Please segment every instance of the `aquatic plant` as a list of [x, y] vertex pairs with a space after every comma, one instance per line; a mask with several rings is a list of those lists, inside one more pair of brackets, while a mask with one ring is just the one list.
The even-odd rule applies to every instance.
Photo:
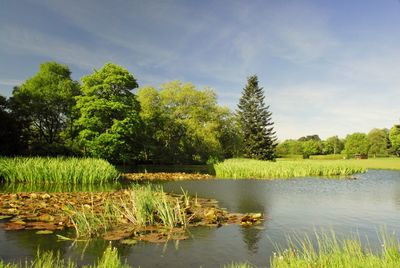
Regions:
[[[55, 253], [49, 251], [41, 252], [39, 249], [34, 260], [17, 263], [5, 263], [0, 260], [0, 268], [72, 268], [81, 267], [72, 260], [70, 258], [66, 260], [62, 259], [59, 252]], [[119, 257], [117, 249], [110, 246], [108, 246], [104, 252], [102, 256], [95, 264], [82, 266], [84, 268], [131, 268], [128, 264], [122, 262]]]
[[366, 171], [365, 168], [355, 165], [351, 162], [339, 161], [321, 161], [313, 160], [291, 161], [279, 161], [275, 162], [249, 159], [229, 159], [215, 165], [214, 166], [217, 178], [232, 178], [236, 179], [247, 178], [265, 179], [286, 178], [298, 177], [319, 176], [348, 176], [357, 173], [361, 173]]
[[6, 158], [0, 158], [0, 180], [7, 182], [22, 182], [34, 184], [69, 183], [67, 184], [90, 184], [97, 183], [101, 184], [110, 181], [114, 181], [119, 177], [119, 173], [114, 166], [113, 166], [105, 160], [89, 158], [64, 158], [60, 157], [56, 158], [44, 157], [22, 157]]
[[354, 237], [347, 239], [338, 239], [333, 231], [330, 233], [316, 233], [314, 242], [307, 236], [300, 238], [288, 238], [288, 248], [283, 250], [281, 249], [271, 257], [270, 261], [271, 267], [278, 268], [300, 268], [319, 267], [346, 268], [361, 267], [365, 268], [388, 267], [400, 267], [400, 243], [395, 239], [394, 235], [390, 236], [383, 232], [381, 236], [381, 248], [380, 252], [374, 252], [369, 246], [363, 247], [358, 237]]

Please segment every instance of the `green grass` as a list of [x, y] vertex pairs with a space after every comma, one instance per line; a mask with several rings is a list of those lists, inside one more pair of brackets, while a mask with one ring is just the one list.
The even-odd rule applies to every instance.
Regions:
[[105, 160], [88, 158], [56, 158], [34, 157], [17, 157], [13, 158], [0, 158], [0, 180], [7, 182], [22, 182], [34, 184], [68, 183], [69, 184], [91, 184], [96, 183], [101, 184], [110, 181], [115, 181], [119, 176], [119, 172], [109, 163]]
[[363, 268], [396, 267], [400, 267], [400, 244], [395, 238], [383, 233], [381, 239], [381, 248], [380, 252], [374, 252], [369, 246], [363, 247], [358, 237], [341, 240], [337, 238], [333, 231], [329, 234], [316, 234], [314, 245], [309, 237], [292, 239], [288, 239], [289, 247], [284, 250], [280, 250], [272, 256], [270, 261], [271, 267], [278, 268], [308, 268], [312, 267], [325, 268], [351, 268], [358, 267]]
[[298, 177], [321, 176], [327, 177], [338, 176], [346, 177], [356, 173], [361, 173], [367, 170], [363, 167], [359, 166], [349, 161], [338, 161], [296, 160], [278, 161], [274, 162], [248, 159], [229, 159], [215, 165], [214, 166], [217, 178], [231, 178], [238, 179], [247, 178], [266, 179], [289, 178]]
[[110, 230], [117, 225], [119, 220], [124, 219], [128, 222], [136, 226], [141, 227], [153, 225], [158, 225], [167, 228], [181, 227], [186, 229], [187, 225], [187, 220], [185, 212], [186, 206], [189, 197], [185, 194], [183, 200], [169, 196], [165, 193], [161, 187], [151, 187], [151, 185], [137, 185], [125, 191], [125, 196], [117, 200], [114, 199], [106, 200], [103, 208], [99, 210], [93, 211], [94, 206], [87, 205], [80, 207], [71, 207], [64, 208], [65, 213], [68, 215], [75, 229], [76, 234], [76, 238], [89, 238], [99, 236]]
[[[35, 259], [31, 261], [26, 261], [22, 263], [7, 263], [7, 264], [0, 260], [0, 268], [73, 268], [80, 267], [70, 259], [66, 260], [61, 258], [59, 253], [54, 253], [50, 251], [42, 252], [38, 251]], [[122, 263], [118, 255], [117, 248], [107, 247], [102, 256], [94, 265], [84, 266], [82, 267], [87, 268], [128, 268], [132, 266]]]
[[340, 160], [342, 161], [351, 163], [352, 165], [368, 169], [375, 169], [396, 170], [400, 170], [400, 158], [398, 157], [396, 158], [374, 158], [364, 159], [360, 159]]

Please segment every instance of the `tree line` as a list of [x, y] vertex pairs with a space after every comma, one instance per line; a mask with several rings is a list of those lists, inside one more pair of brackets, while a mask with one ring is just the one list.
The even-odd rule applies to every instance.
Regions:
[[347, 135], [344, 139], [341, 139], [337, 136], [330, 137], [322, 141], [318, 135], [311, 135], [302, 137], [296, 140], [290, 139], [281, 142], [277, 147], [277, 153], [279, 156], [300, 155], [304, 158], [308, 158], [312, 155], [320, 155], [341, 154], [349, 158], [356, 156], [363, 157], [371, 156], [372, 157], [386, 157], [392, 155], [400, 156], [400, 125], [395, 125], [390, 129], [381, 129], [375, 128], [367, 133], [362, 133], [358, 132]]
[[400, 126], [395, 126], [390, 130], [373, 130], [369, 134], [355, 133], [342, 140], [336, 136], [323, 141], [316, 135], [303, 137], [298, 140], [285, 140], [278, 145], [269, 108], [265, 101], [264, 91], [260, 86], [256, 75], [248, 77], [247, 84], [244, 88], [236, 112], [232, 112], [226, 107], [218, 105], [216, 93], [208, 88], [198, 90], [194, 84], [172, 81], [164, 84], [157, 88], [151, 86], [139, 87], [136, 78], [123, 67], [112, 63], [107, 63], [101, 68], [81, 78], [80, 82], [73, 80], [68, 66], [54, 62], [46, 62], [41, 64], [38, 72], [19, 86], [14, 87], [11, 97], [7, 98], [0, 96], [0, 154], [5, 156], [22, 155], [54, 156], [59, 155], [93, 157], [106, 159], [114, 163], [128, 163], [180, 164], [213, 162], [228, 158], [241, 156], [266, 160], [274, 160], [277, 155], [301, 154], [306, 158], [314, 154], [338, 154], [344, 151], [349, 155], [360, 154], [372, 154], [377, 155], [400, 154]]

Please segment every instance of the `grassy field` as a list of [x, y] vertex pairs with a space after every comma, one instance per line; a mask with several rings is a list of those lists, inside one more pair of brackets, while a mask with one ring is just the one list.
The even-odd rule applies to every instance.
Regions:
[[398, 157], [396, 158], [378, 158], [360, 159], [340, 160], [341, 161], [348, 162], [355, 166], [362, 167], [368, 169], [377, 169], [396, 170], [400, 170], [400, 158]]
[[290, 178], [297, 177], [320, 176], [329, 177], [338, 176], [345, 177], [357, 173], [361, 173], [366, 171], [366, 168], [360, 166], [348, 161], [337, 161], [297, 160], [289, 161], [291, 160], [273, 162], [247, 159], [229, 159], [215, 165], [214, 166], [217, 178], [230, 178], [239, 179], [246, 178], [267, 179]]
[[394, 237], [382, 234], [380, 241], [382, 243], [380, 252], [375, 252], [369, 247], [363, 247], [358, 237], [341, 240], [337, 239], [333, 232], [329, 234], [316, 234], [314, 245], [310, 238], [306, 237], [302, 238], [288, 239], [289, 245], [287, 249], [281, 250], [274, 254], [270, 261], [271, 267], [278, 268], [308, 268], [312, 267], [327, 268], [348, 268], [361, 267], [365, 268], [392, 267], [400, 267], [400, 244]]
[[119, 172], [111, 164], [106, 161], [101, 159], [81, 158], [65, 158], [31, 157], [17, 157], [13, 158], [0, 158], [0, 180], [13, 183], [16, 182], [24, 182], [34, 184], [39, 183], [43, 184], [58, 183], [62, 184], [66, 183], [73, 184], [89, 184], [94, 183], [101, 184], [110, 181], [115, 181], [119, 176]]

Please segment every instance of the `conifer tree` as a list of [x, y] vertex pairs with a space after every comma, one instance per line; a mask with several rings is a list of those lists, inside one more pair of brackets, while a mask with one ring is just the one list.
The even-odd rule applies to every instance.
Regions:
[[264, 95], [263, 88], [259, 87], [258, 83], [258, 79], [256, 75], [251, 75], [248, 79], [247, 85], [244, 89], [238, 105], [238, 112], [240, 120], [243, 137], [243, 152], [245, 157], [264, 160], [274, 160], [275, 158], [276, 137], [273, 128], [273, 122], [271, 116], [272, 114], [269, 110], [269, 106], [266, 106], [264, 102]]

